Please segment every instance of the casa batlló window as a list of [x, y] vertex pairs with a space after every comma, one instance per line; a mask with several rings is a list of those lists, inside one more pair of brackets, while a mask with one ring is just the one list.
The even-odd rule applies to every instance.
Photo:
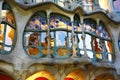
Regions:
[[5, 3], [3, 3], [2, 10], [2, 21], [0, 25], [0, 54], [7, 54], [11, 52], [15, 45], [16, 35], [15, 36], [16, 30], [15, 23], [13, 14], [11, 10], [9, 5]]
[[87, 18], [83, 20], [83, 24], [80, 24], [80, 19], [79, 15], [75, 14], [73, 18], [73, 21], [68, 17], [64, 15], [56, 13], [51, 13], [49, 16], [49, 18], [47, 18], [46, 12], [42, 11], [38, 11], [40, 12], [35, 13], [30, 19], [27, 24], [24, 31], [24, 37], [23, 42], [24, 48], [28, 55], [33, 58], [47, 57], [56, 58], [69, 58], [73, 56], [73, 55], [78, 57], [78, 58], [82, 57], [86, 52], [89, 58], [94, 61], [101, 62], [112, 62], [113, 58], [113, 50], [112, 41], [110, 36], [105, 26], [102, 21], [99, 21], [99, 25], [97, 25], [95, 20], [88, 18]]

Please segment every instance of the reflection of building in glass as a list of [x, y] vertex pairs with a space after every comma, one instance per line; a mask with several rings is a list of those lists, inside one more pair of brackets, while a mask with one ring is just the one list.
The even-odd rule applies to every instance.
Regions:
[[[120, 37], [119, 30], [120, 23], [119, 16], [116, 15], [115, 11], [113, 7], [113, 0], [6, 0], [0, 1], [2, 8], [1, 12], [0, 39], [0, 79], [5, 80], [103, 80], [101, 79], [108, 80], [119, 80], [120, 70], [119, 63], [120, 56], [119, 52], [120, 42], [119, 35]], [[111, 13], [115, 13], [115, 15], [113, 14]]]

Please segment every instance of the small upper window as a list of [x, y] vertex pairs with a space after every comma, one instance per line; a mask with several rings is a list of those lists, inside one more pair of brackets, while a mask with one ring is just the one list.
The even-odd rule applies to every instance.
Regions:
[[113, 0], [114, 8], [116, 11], [120, 11], [120, 0]]
[[16, 29], [15, 24], [14, 17], [9, 5], [8, 5], [5, 3], [3, 3], [2, 12], [2, 21], [0, 25], [0, 54], [8, 54], [11, 50], [12, 52], [13, 47], [14, 49], [15, 41], [15, 35], [16, 37], [15, 32]]

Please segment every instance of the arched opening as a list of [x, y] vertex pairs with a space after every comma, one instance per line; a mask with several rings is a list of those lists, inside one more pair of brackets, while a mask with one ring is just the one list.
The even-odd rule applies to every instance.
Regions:
[[15, 23], [14, 16], [10, 7], [7, 3], [4, 2], [2, 6], [2, 21], [0, 25], [0, 54], [6, 54], [10, 53], [13, 49], [15, 45], [16, 39], [16, 28]]
[[102, 74], [98, 76], [93, 80], [115, 80], [113, 76], [110, 74]]
[[32, 75], [25, 80], [55, 80], [54, 75], [47, 71], [43, 70], [43, 71], [38, 72]]
[[84, 70], [77, 70], [70, 72], [66, 77], [64, 80], [86, 80], [86, 76], [85, 75]]

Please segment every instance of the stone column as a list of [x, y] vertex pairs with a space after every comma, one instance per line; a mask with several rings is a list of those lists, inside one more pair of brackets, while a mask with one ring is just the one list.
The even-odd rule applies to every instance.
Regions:
[[83, 17], [81, 15], [81, 21], [80, 19], [81, 23], [80, 21], [82, 30], [82, 36], [81, 37], [83, 41], [83, 43], [84, 55], [85, 58], [88, 58], [87, 51], [86, 51], [85, 38], [86, 37], [84, 32], [84, 28], [85, 26], [83, 21]]
[[74, 40], [76, 35], [75, 36], [74, 30], [74, 26], [73, 21], [74, 17], [72, 15], [71, 19], [72, 27], [72, 38], [71, 36], [72, 41], [72, 45], [73, 53], [71, 57], [72, 58], [78, 57], [76, 54], [76, 50], [75, 45], [76, 45]]
[[51, 11], [49, 10], [47, 10], [47, 22], [48, 26], [47, 33], [47, 40], [48, 44], [47, 49], [48, 53], [47, 57], [50, 58], [51, 58], [50, 51], [50, 30], [49, 25], [50, 15]]

